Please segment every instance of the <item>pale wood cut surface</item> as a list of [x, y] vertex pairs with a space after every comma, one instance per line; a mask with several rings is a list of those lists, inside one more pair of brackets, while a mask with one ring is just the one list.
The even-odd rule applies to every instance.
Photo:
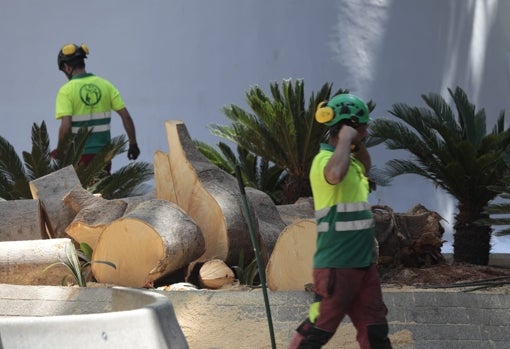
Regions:
[[317, 235], [316, 230], [316, 224], [314, 220], [305, 219], [296, 222], [286, 227], [279, 236], [272, 254], [266, 268], [267, 286], [272, 291], [286, 291], [293, 290], [304, 291], [304, 285], [313, 282], [312, 274], [313, 262], [313, 256], [315, 252]]

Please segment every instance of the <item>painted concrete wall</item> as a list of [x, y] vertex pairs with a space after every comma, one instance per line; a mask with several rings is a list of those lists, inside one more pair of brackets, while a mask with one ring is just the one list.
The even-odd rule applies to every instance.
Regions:
[[[135, 120], [142, 160], [151, 162], [155, 150], [168, 150], [163, 125], [166, 119], [180, 119], [185, 121], [192, 138], [214, 144], [221, 140], [208, 133], [207, 125], [211, 123], [229, 123], [220, 110], [224, 105], [235, 104], [245, 107], [244, 94], [254, 84], [268, 90], [270, 82], [288, 78], [303, 79], [308, 93], [318, 90], [325, 82], [333, 83], [333, 88], [345, 88], [377, 104], [374, 117], [389, 116], [388, 111], [395, 102], [424, 106], [420, 94], [432, 92], [447, 96], [447, 88], [462, 87], [477, 106], [485, 107], [491, 127], [501, 109], [509, 109], [510, 84], [508, 67], [510, 47], [510, 2], [501, 0], [278, 0], [219, 0], [213, 1], [157, 0], [135, 1], [131, 0], [49, 1], [4, 0], [0, 14], [0, 117], [0, 134], [12, 143], [19, 152], [30, 149], [30, 129], [33, 123], [45, 121], [52, 135], [52, 146], [56, 145], [58, 124], [53, 115], [56, 90], [65, 82], [65, 76], [56, 69], [56, 58], [59, 48], [66, 42], [87, 43], [91, 51], [87, 64], [88, 71], [108, 78], [119, 88]], [[395, 179], [391, 187], [381, 188], [371, 196], [372, 202], [391, 206], [397, 211], [406, 211], [418, 202], [437, 211], [452, 224], [455, 209], [453, 200], [414, 175]], [[374, 164], [381, 168], [388, 159], [405, 155], [379, 147], [373, 149]], [[113, 135], [123, 131], [118, 117], [113, 123]], [[115, 159], [114, 169], [127, 164], [127, 159]]]

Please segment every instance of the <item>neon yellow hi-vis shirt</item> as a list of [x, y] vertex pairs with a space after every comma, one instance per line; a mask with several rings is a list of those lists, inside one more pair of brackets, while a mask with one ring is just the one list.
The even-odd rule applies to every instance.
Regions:
[[314, 268], [361, 268], [371, 266], [373, 259], [375, 227], [371, 208], [368, 202], [369, 186], [368, 180], [364, 173], [365, 169], [362, 163], [351, 156], [350, 165], [347, 173], [341, 182], [336, 185], [329, 184], [324, 177], [324, 169], [334, 150], [332, 146], [325, 144], [321, 144], [321, 150], [313, 160], [309, 176], [314, 200], [315, 212], [317, 223], [317, 247], [314, 257]]
[[126, 107], [117, 88], [107, 80], [89, 73], [75, 76], [60, 88], [57, 94], [56, 101], [56, 119], [60, 119], [65, 116], [72, 116], [72, 132], [77, 133], [80, 127], [87, 127], [92, 130], [84, 149], [84, 154], [95, 154], [110, 141], [111, 137], [110, 133], [111, 111], [116, 111]]

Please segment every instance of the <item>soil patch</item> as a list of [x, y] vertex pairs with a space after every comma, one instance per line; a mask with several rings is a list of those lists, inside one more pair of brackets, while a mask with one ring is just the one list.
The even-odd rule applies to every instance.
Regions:
[[384, 288], [397, 288], [408, 287], [424, 289], [447, 289], [467, 291], [474, 291], [497, 292], [510, 293], [510, 267], [481, 266], [468, 264], [459, 264], [439, 264], [428, 267], [416, 268], [398, 268], [381, 267], [379, 270], [382, 284]]

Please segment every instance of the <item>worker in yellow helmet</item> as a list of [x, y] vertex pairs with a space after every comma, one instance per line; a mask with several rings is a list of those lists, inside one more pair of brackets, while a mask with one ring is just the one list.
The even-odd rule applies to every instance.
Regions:
[[[66, 44], [59, 51], [57, 61], [59, 70], [65, 74], [69, 81], [60, 88], [56, 98], [56, 119], [61, 121], [59, 132], [59, 145], [65, 134], [71, 132], [75, 133], [82, 127], [87, 127], [91, 132], [79, 162], [86, 166], [103, 147], [111, 141], [110, 127], [112, 109], [121, 117], [123, 125], [129, 140], [128, 158], [135, 161], [141, 152], [138, 148], [134, 123], [117, 88], [109, 81], [86, 71], [84, 60], [90, 52], [86, 45]], [[105, 170], [109, 175], [111, 168], [111, 161], [105, 166]], [[56, 148], [51, 155], [55, 157], [58, 151]]]

